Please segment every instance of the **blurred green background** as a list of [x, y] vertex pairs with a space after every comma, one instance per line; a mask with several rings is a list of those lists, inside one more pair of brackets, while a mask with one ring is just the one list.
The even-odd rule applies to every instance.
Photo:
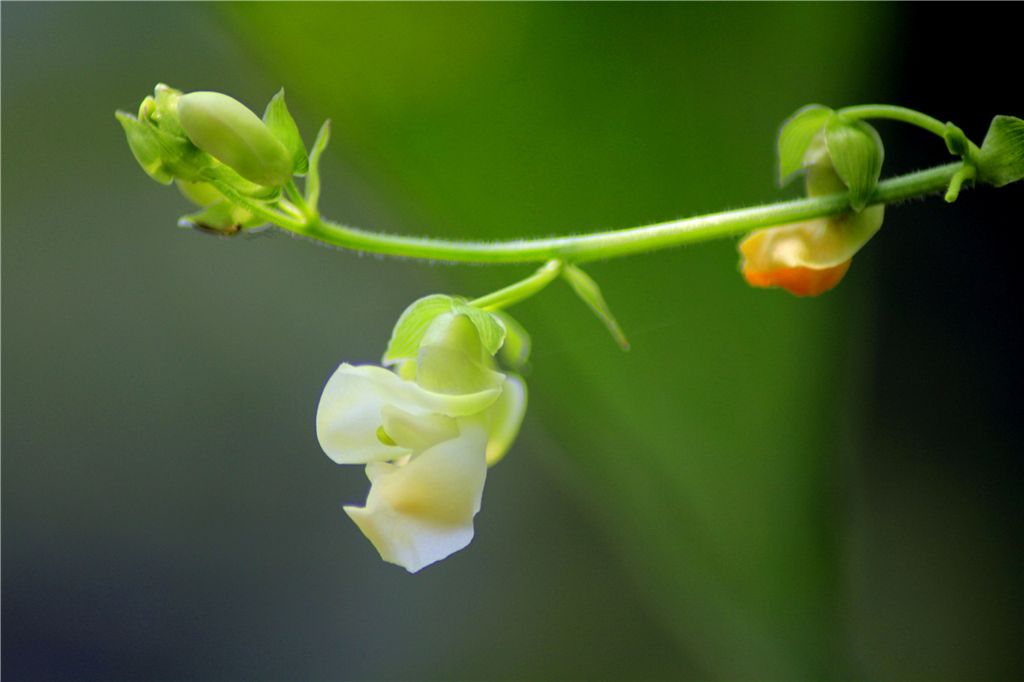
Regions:
[[[527, 273], [529, 268], [455, 268], [353, 256], [278, 235], [224, 241], [174, 227], [187, 202], [146, 178], [130, 155], [112, 110], [135, 108], [156, 82], [229, 92], [259, 111], [281, 84], [308, 142], [325, 116], [335, 123], [325, 163], [324, 214], [344, 222], [392, 232], [492, 239], [620, 227], [792, 196], [773, 187], [773, 139], [778, 124], [801, 104], [891, 101], [955, 121], [979, 141], [992, 114], [1022, 114], [1019, 80], [983, 88], [978, 72], [1020, 69], [1012, 9], [964, 5], [960, 23], [980, 30], [954, 40], [920, 30], [929, 8], [885, 5], [4, 4], [2, 9], [3, 675], [4, 679], [304, 679], [1019, 679], [1024, 676], [1020, 383], [1019, 187], [966, 193], [953, 207], [936, 200], [896, 208], [836, 292], [812, 301], [747, 288], [736, 272], [735, 244], [727, 241], [590, 266], [634, 344], [626, 355], [562, 285], [513, 310], [534, 336], [530, 408], [520, 441], [489, 479], [470, 548], [415, 576], [383, 563], [339, 507], [365, 498], [362, 470], [335, 466], [318, 450], [312, 423], [320, 388], [339, 362], [376, 362], [403, 306], [429, 292], [480, 295]], [[887, 175], [946, 160], [941, 143], [915, 130], [883, 124]]]

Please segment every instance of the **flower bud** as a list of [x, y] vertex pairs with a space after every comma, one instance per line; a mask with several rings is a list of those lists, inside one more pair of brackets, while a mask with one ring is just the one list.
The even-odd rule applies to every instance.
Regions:
[[235, 99], [223, 94], [214, 92], [193, 92], [177, 97], [178, 120], [185, 133], [195, 146], [211, 155], [233, 169], [241, 176], [260, 185], [278, 187], [288, 183], [292, 174], [292, 158], [284, 146], [255, 114]]
[[419, 349], [417, 364], [416, 382], [425, 389], [447, 394], [464, 394], [487, 390], [501, 385], [505, 376], [490, 369], [485, 360], [490, 360], [484, 350], [477, 328], [466, 314], [445, 313], [436, 317], [424, 336]]

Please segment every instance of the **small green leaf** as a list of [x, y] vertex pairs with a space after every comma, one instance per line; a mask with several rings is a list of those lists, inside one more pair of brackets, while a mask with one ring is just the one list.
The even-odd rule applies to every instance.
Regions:
[[951, 122], [945, 123], [945, 132], [943, 136], [946, 143], [947, 147], [951, 154], [966, 158], [970, 153], [972, 144], [963, 131]]
[[421, 342], [429, 326], [437, 316], [452, 311], [455, 300], [452, 296], [434, 294], [419, 299], [406, 308], [397, 321], [387, 348], [382, 359], [383, 364], [390, 365], [408, 359], [416, 359]]
[[308, 174], [305, 185], [306, 197], [307, 204], [315, 211], [317, 209], [320, 192], [320, 184], [319, 165], [320, 159], [328, 144], [330, 138], [331, 124], [329, 119], [324, 121], [315, 139], [309, 158]]
[[481, 342], [485, 350], [489, 355], [494, 356], [502, 346], [506, 337], [506, 328], [500, 319], [491, 313], [469, 305], [456, 298], [453, 308], [453, 312], [466, 315], [473, 323], [479, 334]]
[[296, 123], [288, 110], [285, 100], [284, 90], [282, 87], [274, 96], [269, 103], [263, 115], [263, 120], [272, 133], [285, 147], [292, 156], [293, 162], [293, 173], [301, 176], [307, 172], [309, 165], [307, 153]]
[[850, 191], [850, 206], [857, 211], [863, 210], [874, 191], [880, 176], [884, 153], [881, 139], [873, 127], [859, 120], [848, 120], [838, 115], [833, 115], [826, 124], [826, 145], [836, 172]]
[[611, 312], [596, 282], [579, 268], [571, 264], [566, 264], [561, 275], [566, 279], [576, 293], [604, 324], [620, 347], [624, 350], [628, 350], [630, 345], [618, 323]]
[[529, 334], [521, 324], [505, 311], [494, 311], [492, 314], [498, 317], [504, 326], [506, 331], [505, 340], [499, 352], [499, 357], [504, 364], [513, 369], [520, 369], [528, 362], [532, 346], [531, 338]]
[[826, 121], [834, 112], [829, 108], [815, 103], [799, 110], [783, 123], [778, 135], [777, 147], [779, 166], [779, 183], [781, 187], [788, 183], [792, 175], [802, 167], [805, 153], [812, 139], [824, 126]]
[[163, 162], [162, 153], [162, 148], [153, 128], [137, 119], [129, 113], [122, 111], [116, 111], [115, 116], [122, 126], [125, 133], [130, 150], [142, 169], [152, 178], [162, 184], [169, 185], [173, 180], [173, 175]]
[[1024, 120], [1015, 117], [999, 115], [995, 117], [992, 122], [980, 149], [975, 157], [979, 179], [983, 182], [998, 187], [1020, 180], [1024, 177]]

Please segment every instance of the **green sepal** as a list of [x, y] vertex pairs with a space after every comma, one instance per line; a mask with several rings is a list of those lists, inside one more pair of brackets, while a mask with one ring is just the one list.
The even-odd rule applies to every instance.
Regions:
[[506, 330], [502, 321], [492, 313], [468, 305], [464, 299], [447, 295], [433, 294], [419, 299], [406, 308], [397, 321], [382, 360], [382, 364], [391, 365], [410, 359], [416, 358], [425, 334], [430, 326], [437, 317], [446, 313], [452, 313], [464, 315], [472, 322], [477, 331], [483, 348], [491, 357], [500, 349], [506, 338]]
[[284, 146], [292, 156], [293, 161], [292, 172], [296, 175], [305, 175], [309, 167], [309, 162], [307, 153], [296, 123], [288, 109], [285, 100], [285, 92], [282, 87], [274, 96], [268, 104], [263, 115], [263, 120], [271, 132]]
[[445, 313], [452, 312], [455, 299], [448, 295], [434, 294], [416, 300], [405, 309], [396, 323], [382, 360], [382, 364], [389, 365], [417, 357], [420, 344], [429, 326], [437, 316]]
[[484, 349], [490, 356], [494, 356], [502, 346], [506, 337], [506, 329], [501, 320], [491, 313], [469, 305], [460, 299], [455, 299], [453, 306], [453, 312], [467, 316], [472, 321], [478, 332]]
[[881, 139], [873, 127], [863, 121], [847, 119], [839, 115], [833, 115], [825, 125], [826, 146], [834, 168], [837, 174], [849, 190], [850, 206], [858, 212], [864, 208], [874, 191], [881, 173], [884, 151]]
[[142, 169], [152, 178], [161, 184], [168, 185], [173, 181], [174, 177], [163, 161], [161, 145], [152, 126], [140, 121], [126, 111], [115, 111], [115, 116], [122, 126], [124, 130], [130, 150]]
[[504, 326], [506, 331], [505, 341], [499, 351], [498, 357], [504, 365], [512, 369], [519, 370], [529, 361], [532, 345], [531, 337], [524, 327], [507, 312], [499, 310], [491, 313], [499, 319]]
[[261, 201], [272, 202], [278, 199], [281, 194], [281, 187], [260, 185], [244, 178], [231, 168], [226, 165], [214, 160], [212, 164], [204, 169], [200, 175], [201, 180], [223, 182], [240, 194], [248, 198], [253, 198]]
[[951, 122], [947, 122], [945, 126], [945, 131], [943, 137], [951, 154], [967, 159], [971, 152], [972, 145], [963, 130]]
[[975, 162], [977, 167], [979, 180], [997, 188], [1024, 178], [1024, 120], [1016, 117], [999, 115], [994, 118], [980, 148], [975, 155]]
[[320, 182], [319, 165], [320, 159], [329, 142], [331, 129], [331, 123], [329, 119], [324, 121], [314, 141], [309, 157], [308, 175], [305, 184], [306, 199], [307, 203], [312, 210], [316, 211], [320, 193]]
[[150, 120], [163, 131], [174, 136], [184, 138], [186, 134], [180, 123], [178, 116], [178, 101], [183, 93], [161, 82], [154, 89], [155, 98], [153, 107], [150, 113]]
[[603, 296], [597, 283], [579, 268], [571, 264], [565, 264], [562, 274], [575, 292], [604, 324], [614, 339], [623, 350], [629, 350], [630, 345], [623, 331], [611, 311]]
[[833, 114], [833, 110], [822, 105], [813, 104], [800, 109], [784, 122], [779, 131], [777, 145], [779, 180], [780, 187], [787, 184], [795, 173], [802, 168], [805, 154], [813, 138], [824, 126], [829, 117]]

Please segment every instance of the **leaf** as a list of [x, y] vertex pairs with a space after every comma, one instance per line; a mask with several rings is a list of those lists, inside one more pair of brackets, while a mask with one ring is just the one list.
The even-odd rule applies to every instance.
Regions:
[[161, 146], [152, 127], [140, 121], [133, 116], [123, 111], [116, 111], [115, 116], [122, 126], [124, 130], [130, 150], [142, 169], [152, 178], [158, 182], [167, 185], [171, 183], [174, 175], [164, 166]]
[[532, 348], [532, 341], [530, 335], [521, 324], [505, 311], [496, 311], [491, 313], [500, 319], [506, 330], [505, 340], [499, 352], [499, 357], [504, 364], [513, 369], [520, 369], [528, 362]]
[[1015, 117], [999, 115], [994, 118], [976, 157], [979, 179], [997, 188], [1024, 178], [1024, 120]]
[[420, 343], [431, 323], [437, 316], [452, 311], [455, 299], [446, 295], [434, 294], [419, 299], [406, 308], [397, 321], [387, 348], [382, 359], [383, 364], [388, 365], [395, 364], [402, 360], [416, 358]]
[[562, 274], [576, 293], [604, 324], [620, 347], [624, 350], [629, 350], [630, 345], [621, 328], [611, 312], [596, 282], [579, 268], [571, 264], [565, 264]]
[[833, 112], [830, 108], [815, 103], [800, 109], [784, 122], [779, 131], [777, 143], [777, 149], [779, 165], [779, 186], [787, 184], [794, 173], [801, 169], [806, 151], [813, 138], [824, 126], [826, 121]]
[[456, 298], [453, 308], [454, 312], [466, 315], [475, 325], [480, 336], [481, 342], [487, 353], [493, 357], [503, 345], [506, 337], [506, 329], [502, 321], [492, 313], [469, 305]]
[[861, 121], [849, 120], [834, 114], [826, 124], [826, 146], [836, 172], [849, 189], [850, 195], [850, 205], [857, 211], [862, 210], [874, 191], [880, 176], [884, 153], [882, 142], [878, 134], [872, 126]]
[[296, 123], [288, 110], [285, 100], [284, 90], [282, 87], [274, 96], [268, 104], [263, 116], [263, 120], [274, 136], [282, 143], [293, 159], [293, 173], [301, 176], [307, 172], [309, 165], [307, 153]]
[[309, 160], [308, 175], [306, 181], [306, 200], [310, 207], [315, 210], [318, 205], [320, 190], [319, 161], [329, 142], [331, 129], [331, 123], [329, 119], [324, 121], [314, 141]]

